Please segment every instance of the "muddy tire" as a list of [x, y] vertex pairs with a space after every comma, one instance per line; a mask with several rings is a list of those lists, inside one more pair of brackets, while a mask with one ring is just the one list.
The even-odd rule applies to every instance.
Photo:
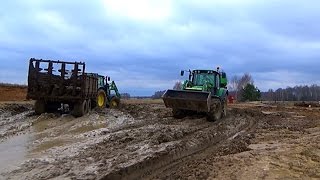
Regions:
[[46, 104], [44, 100], [36, 100], [34, 107], [35, 111], [36, 114], [39, 115], [46, 112]]
[[112, 108], [118, 108], [120, 104], [120, 99], [117, 97], [115, 96], [111, 98], [109, 103], [109, 107]]
[[179, 109], [174, 109], [172, 110], [173, 116], [174, 118], [181, 119], [185, 117], [186, 116], [184, 111]]
[[223, 115], [223, 110], [222, 103], [219, 101], [216, 105], [211, 107], [210, 111], [207, 115], [207, 120], [210, 121], [216, 121], [221, 119]]
[[91, 99], [88, 99], [87, 102], [87, 110], [88, 108], [87, 113], [91, 111], [92, 109], [92, 104]]
[[100, 109], [104, 109], [106, 106], [107, 101], [107, 97], [105, 91], [103, 89], [99, 89], [101, 90], [98, 90], [96, 101], [96, 107], [98, 107]]
[[226, 97], [223, 103], [223, 105], [222, 112], [223, 110], [222, 117], [226, 117], [227, 115], [227, 99]]
[[87, 104], [88, 105], [86, 100], [81, 101], [83, 102], [79, 102], [75, 104], [72, 112], [72, 115], [76, 117], [80, 117], [87, 113], [88, 112], [88, 108]]

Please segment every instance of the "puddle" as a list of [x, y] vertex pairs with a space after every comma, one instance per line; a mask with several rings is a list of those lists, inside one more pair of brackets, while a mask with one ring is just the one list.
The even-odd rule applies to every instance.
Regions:
[[98, 129], [105, 128], [106, 126], [106, 125], [104, 122], [103, 124], [91, 125], [89, 125], [78, 127], [74, 129], [70, 130], [69, 134], [70, 133], [75, 135], [84, 133]]
[[30, 141], [30, 135], [25, 134], [25, 135], [14, 136], [0, 143], [0, 174], [4, 172], [12, 170], [16, 168], [23, 162], [27, 159], [28, 145]]
[[35, 154], [38, 153], [42, 152], [54, 147], [59, 147], [64, 145], [68, 142], [66, 140], [58, 139], [53, 139], [55, 140], [51, 140], [49, 141], [43, 142], [31, 150], [31, 153]]

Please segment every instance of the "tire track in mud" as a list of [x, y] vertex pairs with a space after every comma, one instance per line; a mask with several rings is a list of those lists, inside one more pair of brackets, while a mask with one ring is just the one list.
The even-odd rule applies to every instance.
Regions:
[[[205, 159], [208, 154], [212, 155], [225, 154], [229, 154], [234, 152], [222, 152], [225, 151], [222, 147], [228, 147], [229, 150], [231, 144], [239, 141], [238, 136], [241, 140], [244, 136], [246, 138], [254, 132], [258, 124], [254, 117], [258, 112], [250, 113], [251, 116], [244, 117], [248, 120], [248, 125], [243, 126], [238, 130], [243, 129], [238, 132], [234, 131], [234, 132], [219, 138], [217, 141], [210, 141], [212, 143], [202, 149], [189, 155], [173, 161], [168, 164], [166, 164], [143, 177], [143, 179], [175, 179], [178, 177], [172, 177], [172, 174], [175, 174], [180, 167], [189, 167], [185, 164], [193, 164], [195, 159]], [[246, 145], [245, 149], [240, 149], [244, 147], [237, 147], [236, 152], [238, 153], [243, 151], [250, 150]], [[201, 179], [207, 179], [204, 177], [197, 177]], [[247, 112], [243, 112], [246, 114]], [[238, 111], [238, 110], [233, 113]], [[219, 120], [222, 121], [224, 120]], [[234, 145], [237, 146], [239, 145]]]
[[[185, 122], [188, 121], [193, 121], [202, 119], [206, 118], [202, 115], [198, 115], [190, 116], [187, 118], [176, 119], [171, 116], [171, 111], [167, 109], [164, 108], [164, 104], [163, 106], [154, 106], [157, 108], [153, 108], [153, 111], [149, 106], [142, 104], [138, 104], [140, 105], [127, 105], [127, 106], [122, 108], [121, 110], [131, 115], [135, 120], [135, 121], [139, 121], [132, 124], [124, 125], [120, 127], [114, 128], [110, 131], [110, 133], [114, 133], [119, 131], [128, 130], [138, 129], [142, 127], [155, 124], [155, 119], [157, 124], [166, 125], [170, 126], [171, 125], [180, 125]], [[200, 125], [198, 121], [198, 123], [193, 123], [196, 125], [195, 130], [196, 131], [206, 128], [212, 125], [212, 122], [202, 121], [200, 121]], [[142, 108], [136, 109], [140, 106], [142, 106], [144, 112], [152, 112], [147, 114], [142, 115], [135, 113], [141, 109]], [[129, 110], [128, 111], [128, 106], [133, 109]]]
[[[212, 147], [225, 140], [234, 138], [240, 134], [254, 129], [256, 122], [253, 117], [255, 112], [242, 112], [241, 110], [237, 110], [232, 112], [233, 115], [219, 121], [212, 123], [209, 122], [203, 123], [206, 126], [201, 128], [187, 135], [180, 139], [180, 143], [174, 147], [167, 149], [169, 151], [161, 152], [150, 158], [127, 167], [121, 168], [108, 174], [103, 175], [98, 178], [103, 179], [152, 179], [165, 170], [191, 158], [194, 155], [200, 153], [208, 148]], [[231, 117], [235, 114], [239, 115], [240, 112], [240, 116], [236, 117], [237, 118]], [[242, 113], [244, 113], [245, 117], [241, 116]]]

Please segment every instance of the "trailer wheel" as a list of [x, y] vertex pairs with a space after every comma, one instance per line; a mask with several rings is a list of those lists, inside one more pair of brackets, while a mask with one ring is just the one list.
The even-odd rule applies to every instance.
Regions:
[[35, 111], [35, 113], [39, 115], [46, 112], [46, 104], [44, 100], [36, 100], [34, 107]]
[[222, 103], [220, 101], [215, 105], [217, 106], [213, 106], [210, 108], [210, 112], [207, 115], [207, 119], [210, 121], [215, 121], [221, 119], [223, 115], [223, 110]]
[[91, 111], [92, 107], [91, 99], [88, 99], [87, 102], [87, 113]]
[[74, 107], [73, 112], [72, 110], [72, 115], [76, 117], [80, 117], [87, 113], [88, 111], [87, 102], [88, 101], [84, 100], [82, 101], [81, 101], [75, 104]]
[[112, 97], [109, 103], [109, 107], [111, 108], [115, 108], [119, 107], [120, 101], [121, 100], [117, 97], [116, 96]]
[[101, 90], [98, 90], [96, 101], [96, 106], [101, 109], [105, 108], [106, 106], [107, 101], [107, 97], [105, 91], [103, 89], [99, 89]]

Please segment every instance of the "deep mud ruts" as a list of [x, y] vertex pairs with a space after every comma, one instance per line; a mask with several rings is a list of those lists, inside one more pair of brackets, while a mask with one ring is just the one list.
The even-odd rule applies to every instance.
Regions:
[[[272, 171], [274, 166], [264, 156], [271, 158], [270, 156], [283, 151], [280, 150], [294, 148], [287, 143], [297, 144], [301, 143], [297, 139], [298, 133], [311, 134], [315, 140], [320, 136], [311, 133], [310, 129], [318, 128], [317, 113], [304, 113], [307, 111], [297, 108], [287, 109], [282, 107], [267, 105], [231, 105], [227, 118], [214, 122], [208, 122], [204, 115], [198, 114], [191, 115], [181, 119], [173, 119], [170, 109], [166, 109], [163, 104], [155, 103], [127, 104], [122, 105], [121, 109], [106, 109], [102, 111], [93, 111], [81, 118], [75, 118], [69, 115], [53, 114], [44, 114], [37, 116], [33, 114], [32, 105], [5, 105], [0, 108], [1, 115], [0, 117], [1, 129], [0, 139], [4, 145], [16, 136], [28, 135], [28, 140], [21, 142], [27, 147], [22, 158], [11, 165], [11, 168], [0, 169], [2, 176], [11, 179], [46, 179], [50, 178], [67, 179], [205, 179], [210, 178], [227, 179], [240, 176], [250, 178], [252, 174], [258, 177], [266, 176], [260, 168], [248, 168], [254, 165], [247, 162], [265, 163], [268, 171]], [[319, 159], [318, 151], [312, 149], [304, 154], [311, 156], [315, 162]], [[319, 170], [310, 172], [305, 177], [317, 177]], [[259, 174], [249, 173], [253, 169]], [[283, 177], [280, 173], [274, 177]], [[283, 166], [279, 161], [278, 166]], [[316, 143], [312, 147], [317, 148]], [[313, 166], [312, 163], [305, 166]], [[273, 163], [278, 162], [272, 159]]]

